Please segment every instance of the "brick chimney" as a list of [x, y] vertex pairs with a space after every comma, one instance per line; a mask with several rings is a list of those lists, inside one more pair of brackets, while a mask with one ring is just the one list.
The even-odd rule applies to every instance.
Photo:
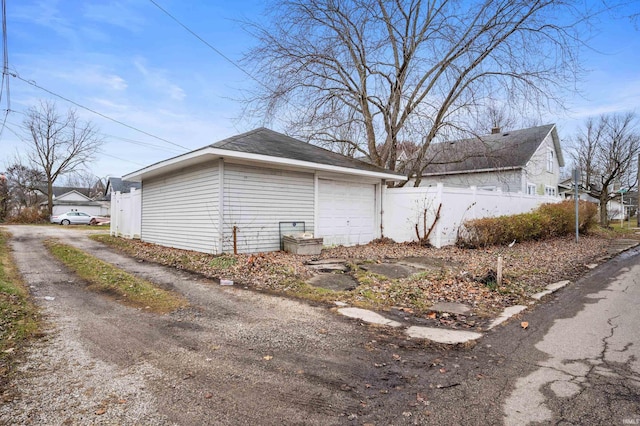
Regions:
[[501, 131], [500, 127], [496, 126], [493, 126], [491, 130], [491, 134], [499, 134]]

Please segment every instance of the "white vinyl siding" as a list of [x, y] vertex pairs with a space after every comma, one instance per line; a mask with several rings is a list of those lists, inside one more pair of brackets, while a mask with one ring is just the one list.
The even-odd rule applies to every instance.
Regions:
[[545, 195], [550, 196], [555, 196], [557, 195], [557, 191], [555, 187], [547, 186], [545, 186]]
[[312, 232], [314, 228], [314, 174], [226, 163], [224, 167], [223, 210], [223, 252], [233, 252], [233, 227], [237, 226], [237, 250], [242, 253], [275, 251], [280, 250], [279, 222], [305, 222], [306, 231]]
[[217, 164], [208, 163], [188, 168], [162, 177], [144, 180], [142, 195], [142, 219], [141, 234], [142, 240], [166, 246], [217, 254], [219, 237], [218, 230], [219, 215], [218, 204], [218, 194], [219, 180]]
[[503, 171], [494, 171], [484, 172], [464, 173], [445, 175], [427, 176], [423, 176], [420, 186], [434, 186], [438, 183], [442, 183], [445, 187], [464, 188], [468, 188], [474, 186], [478, 188], [483, 187], [492, 187], [499, 188], [504, 192], [514, 192], [523, 191], [522, 170], [505, 170]]
[[375, 185], [371, 184], [318, 179], [319, 189], [318, 193], [319, 199], [319, 215], [317, 236], [324, 238], [324, 245], [344, 245], [367, 244], [375, 238], [375, 216], [376, 194]]

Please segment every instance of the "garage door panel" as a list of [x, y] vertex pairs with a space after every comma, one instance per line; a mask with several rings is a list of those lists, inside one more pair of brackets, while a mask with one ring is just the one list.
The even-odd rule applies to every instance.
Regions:
[[318, 191], [319, 199], [319, 214], [317, 235], [324, 238], [325, 245], [344, 245], [365, 244], [374, 239], [375, 231], [375, 185], [319, 179]]

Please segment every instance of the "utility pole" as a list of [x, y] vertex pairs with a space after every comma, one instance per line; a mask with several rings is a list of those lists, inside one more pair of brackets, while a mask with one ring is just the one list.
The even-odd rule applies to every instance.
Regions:
[[580, 172], [578, 168], [576, 168], [573, 173], [574, 177], [574, 187], [575, 209], [575, 233], [576, 243], [580, 242], [579, 241], [579, 188]]

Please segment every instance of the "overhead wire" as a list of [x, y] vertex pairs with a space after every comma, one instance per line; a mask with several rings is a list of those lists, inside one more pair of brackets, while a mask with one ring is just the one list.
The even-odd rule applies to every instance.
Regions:
[[[182, 150], [166, 146], [151, 143], [109, 134], [98, 131], [97, 130], [96, 135], [108, 138], [118, 139], [131, 144], [143, 147], [151, 148], [168, 152], [175, 154], [178, 153], [182, 153]], [[25, 125], [9, 121], [8, 123], [15, 127], [20, 128], [23, 132], [28, 130]], [[11, 110], [10, 112], [28, 116], [28, 114], [21, 111]], [[53, 123], [58, 124], [60, 123], [54, 120]]]
[[184, 29], [191, 34], [221, 57], [247, 76], [259, 84], [269, 89], [266, 85], [243, 68], [236, 62], [227, 56], [222, 52], [207, 41], [186, 25], [179, 20], [168, 11], [161, 6], [154, 0], [148, 0], [155, 6]]
[[190, 149], [184, 146], [148, 132], [123, 122], [79, 103], [69, 98], [59, 94], [37, 84], [35, 81], [22, 78], [17, 72], [8, 72], [8, 75], [22, 81], [47, 93], [83, 109], [88, 111], [105, 119], [123, 126], [135, 131], [166, 143], [180, 148], [189, 152]]
[[[161, 6], [154, 0], [148, 0], [171, 19], [201, 42], [212, 50], [226, 61], [271, 93], [275, 93], [275, 91], [270, 87], [241, 66], [237, 62], [230, 58], [221, 51], [207, 41], [185, 24], [178, 19], [168, 11]], [[286, 99], [284, 100], [287, 105], [300, 112], [300, 108], [292, 104]], [[275, 116], [274, 119], [284, 124], [286, 124], [279, 116]]]

